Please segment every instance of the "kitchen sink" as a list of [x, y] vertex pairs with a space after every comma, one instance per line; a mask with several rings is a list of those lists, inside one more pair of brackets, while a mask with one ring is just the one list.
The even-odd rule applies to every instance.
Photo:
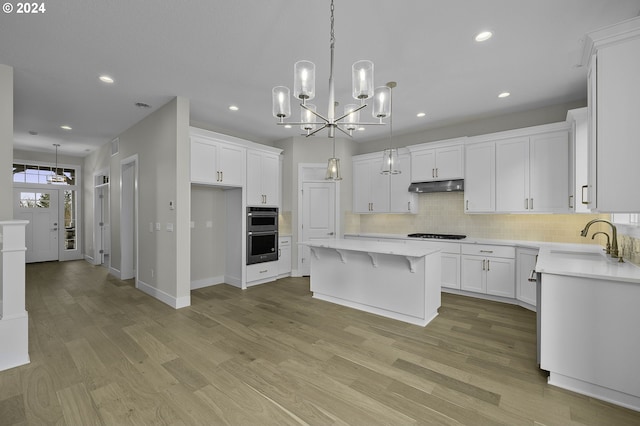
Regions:
[[618, 260], [611, 257], [604, 252], [590, 251], [583, 251], [563, 250], [559, 250], [553, 249], [548, 252], [552, 255], [574, 259], [580, 260], [599, 261], [604, 260], [614, 262]]

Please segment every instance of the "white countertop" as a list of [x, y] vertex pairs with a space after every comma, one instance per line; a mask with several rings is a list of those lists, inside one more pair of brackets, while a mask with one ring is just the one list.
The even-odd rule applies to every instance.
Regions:
[[628, 262], [620, 263], [608, 255], [604, 254], [601, 247], [579, 246], [573, 251], [544, 245], [540, 250], [536, 267], [536, 272], [558, 275], [571, 276], [616, 281], [620, 281], [640, 284], [640, 267]]
[[362, 252], [403, 256], [414, 257], [423, 257], [440, 251], [437, 249], [422, 247], [395, 242], [385, 242], [345, 239], [318, 239], [303, 242], [299, 244], [314, 247], [329, 248], [331, 249]]
[[536, 268], [537, 272], [559, 275], [573, 276], [614, 281], [620, 281], [640, 284], [640, 267], [629, 262], [619, 263], [603, 253], [602, 246], [595, 244], [554, 243], [548, 242], [509, 240], [498, 240], [469, 237], [461, 240], [429, 239], [411, 238], [404, 234], [381, 234], [368, 233], [364, 234], [346, 234], [346, 236], [352, 236], [376, 239], [397, 239], [413, 241], [421, 241], [466, 244], [478, 244], [501, 245], [525, 248], [540, 249]]

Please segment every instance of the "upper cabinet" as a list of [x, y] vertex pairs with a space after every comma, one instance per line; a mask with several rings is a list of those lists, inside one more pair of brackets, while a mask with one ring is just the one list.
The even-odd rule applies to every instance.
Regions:
[[380, 173], [382, 162], [382, 152], [353, 156], [353, 213], [416, 213], [417, 209], [415, 194], [409, 193], [408, 188], [410, 184], [410, 158], [407, 150], [399, 149], [399, 169], [402, 173], [391, 175], [385, 175]]
[[191, 163], [190, 167], [191, 179], [192, 183], [229, 187], [241, 187], [245, 189], [247, 205], [258, 205], [279, 206], [280, 200], [280, 154], [283, 150], [226, 135], [220, 134], [197, 128], [191, 126], [190, 130], [191, 142], [190, 146], [191, 154]]
[[640, 156], [640, 144], [637, 139], [640, 132], [640, 86], [637, 81], [640, 74], [640, 16], [591, 33], [587, 35], [583, 57], [583, 63], [588, 65], [589, 173], [586, 204], [592, 211], [605, 212], [640, 212], [640, 168], [637, 163]]
[[567, 111], [567, 121], [570, 125], [570, 145], [571, 149], [570, 160], [570, 165], [573, 169], [573, 173], [569, 175], [571, 180], [570, 187], [570, 195], [571, 207], [575, 213], [590, 213], [590, 209], [587, 205], [588, 177], [588, 131], [587, 108], [580, 108]]
[[571, 211], [569, 192], [570, 171], [569, 158], [570, 153], [569, 138], [569, 127], [567, 123], [558, 123], [550, 125], [538, 126], [471, 138], [466, 146], [465, 181], [465, 213], [485, 213], [489, 212], [508, 213], [567, 213]]
[[246, 148], [218, 140], [191, 135], [191, 182], [224, 186], [240, 187], [244, 185], [245, 165]]
[[465, 146], [465, 177], [466, 175], [464, 192], [465, 202], [464, 207], [466, 213], [487, 213], [495, 211], [495, 142], [489, 141], [490, 142], [472, 143]]
[[456, 138], [458, 139], [414, 145], [408, 147], [411, 153], [411, 182], [422, 182], [460, 179], [464, 179], [463, 142], [466, 138]]
[[278, 154], [254, 150], [247, 150], [247, 205], [264, 205], [279, 206], [279, 201], [280, 163]]

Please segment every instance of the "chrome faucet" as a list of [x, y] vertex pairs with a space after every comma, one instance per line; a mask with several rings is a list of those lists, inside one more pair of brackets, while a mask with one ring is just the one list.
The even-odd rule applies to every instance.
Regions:
[[592, 240], [594, 240], [595, 236], [599, 234], [602, 234], [606, 236], [606, 242], [607, 240], [606, 247], [606, 251], [605, 249], [606, 254], [610, 254], [611, 252], [610, 238], [608, 234], [605, 232], [601, 231], [593, 233], [592, 236]]
[[617, 230], [615, 226], [611, 222], [601, 219], [594, 219], [587, 223], [584, 228], [581, 232], [581, 237], [586, 237], [589, 229], [592, 224], [599, 222], [606, 223], [611, 227], [612, 231], [610, 255], [614, 258], [618, 258], [619, 262], [623, 262], [622, 257], [619, 257], [618, 253]]

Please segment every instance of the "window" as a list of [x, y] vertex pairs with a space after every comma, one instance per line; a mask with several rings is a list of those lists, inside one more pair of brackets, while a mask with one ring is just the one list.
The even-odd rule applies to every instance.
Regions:
[[[48, 184], [47, 177], [55, 174], [56, 169], [55, 167], [26, 164], [13, 164], [13, 183], [25, 183]], [[66, 177], [65, 182], [56, 184], [60, 185], [76, 185], [76, 170], [71, 168], [66, 168], [58, 167], [57, 171]]]
[[64, 216], [65, 238], [65, 244], [64, 246], [65, 250], [74, 250], [76, 247], [76, 242], [77, 204], [76, 191], [72, 190], [64, 190]]
[[50, 193], [25, 192], [21, 192], [20, 196], [19, 205], [20, 208], [50, 208]]

